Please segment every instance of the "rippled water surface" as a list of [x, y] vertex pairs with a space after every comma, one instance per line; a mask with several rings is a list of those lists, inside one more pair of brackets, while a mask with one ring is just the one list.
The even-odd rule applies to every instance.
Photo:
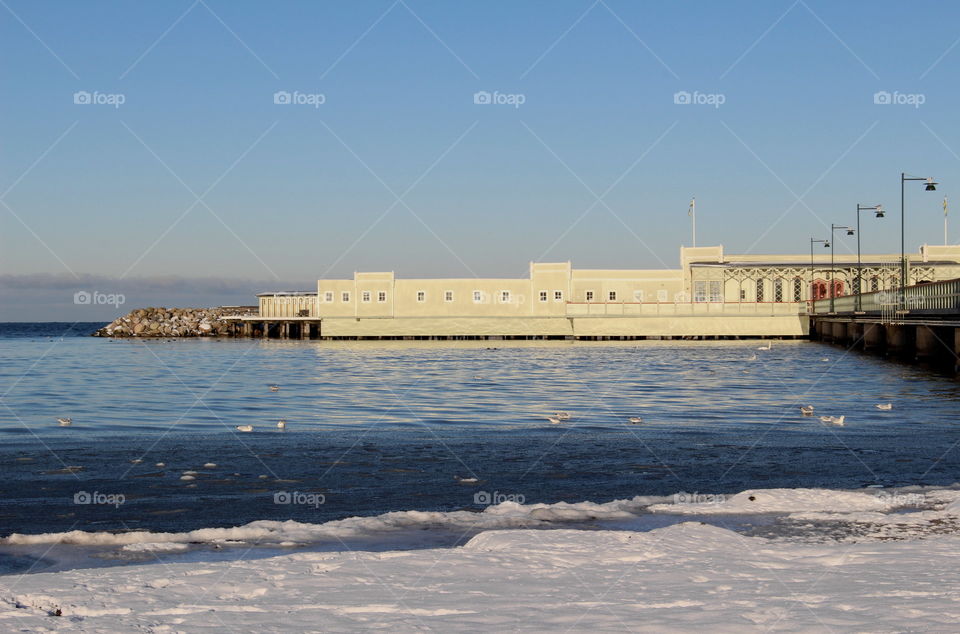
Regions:
[[[774, 342], [771, 351], [755, 351], [760, 342], [513, 343], [509, 342], [293, 342], [249, 340], [113, 340], [85, 337], [98, 325], [0, 325], [0, 534], [85, 530], [181, 530], [241, 524], [258, 519], [291, 519], [313, 522], [399, 510], [481, 509], [474, 497], [481, 492], [522, 495], [526, 502], [597, 501], [688, 491], [725, 492], [784, 486], [854, 488], [868, 485], [947, 484], [957, 481], [960, 465], [957, 381], [928, 371], [809, 342]], [[74, 504], [78, 491], [124, 495], [123, 506]], [[322, 493], [323, 505], [275, 504], [274, 493]], [[839, 428], [799, 414], [799, 404], [813, 404], [818, 414], [846, 414], [846, 425]], [[571, 412], [571, 420], [553, 425], [546, 417], [560, 410]], [[56, 417], [72, 417], [70, 427], [59, 427]], [[874, 404], [893, 402], [890, 412], [876, 410]], [[198, 471], [193, 480], [181, 480], [184, 471]], [[237, 425], [253, 425], [252, 433], [237, 432]]]

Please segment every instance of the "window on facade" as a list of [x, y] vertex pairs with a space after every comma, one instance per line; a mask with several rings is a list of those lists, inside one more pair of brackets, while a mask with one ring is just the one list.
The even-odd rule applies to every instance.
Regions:
[[776, 278], [774, 281], [774, 301], [779, 303], [783, 301], [783, 280], [780, 278]]
[[544, 290], [539, 292], [539, 301], [542, 302], [547, 302], [548, 300], [548, 292]]
[[444, 301], [447, 302], [453, 302], [454, 300], [454, 295], [453, 291], [447, 290], [444, 294]]
[[501, 303], [510, 303], [511, 299], [511, 296], [510, 291], [501, 291], [500, 298]]
[[858, 294], [861, 292], [860, 288], [861, 284], [861, 280], [858, 276], [854, 276], [852, 283], [853, 294]]
[[756, 285], [756, 302], [764, 302], [764, 280], [760, 279], [762, 280], [757, 280]]
[[611, 301], [617, 301], [617, 292], [615, 291], [609, 291], [608, 296], [608, 300]]
[[793, 281], [793, 302], [802, 302], [802, 294], [803, 284], [801, 278], [795, 278]]
[[879, 279], [877, 276], [873, 276], [870, 281], [870, 290], [873, 291], [878, 291], [879, 289]]
[[331, 291], [326, 291], [324, 294], [324, 301], [328, 303], [332, 303], [334, 300], [334, 293]]
[[746, 300], [746, 290], [741, 288], [739, 294], [739, 298], [742, 302]]
[[381, 303], [382, 303], [386, 302], [387, 296], [386, 292], [384, 291], [378, 291], [377, 301]]
[[425, 291], [420, 290], [422, 291], [417, 291], [416, 296], [417, 302], [424, 302], [426, 298], [426, 294]]
[[349, 303], [350, 301], [350, 293], [348, 292], [342, 292], [341, 297], [341, 301], [345, 303]]
[[668, 291], [664, 289], [659, 289], [657, 292], [657, 302], [666, 302], [668, 299]]
[[563, 301], [563, 291], [561, 290], [555, 290], [554, 293], [554, 301], [560, 302]]
[[585, 301], [590, 302], [594, 300], [594, 291], [590, 290], [585, 291]]
[[694, 302], [706, 302], [706, 281], [694, 281]]
[[474, 291], [473, 292], [473, 299], [474, 303], [481, 303], [483, 298], [482, 291], [476, 290]]
[[889, 284], [888, 289], [897, 289], [899, 286], [899, 278], [895, 275], [891, 275], [889, 278]]
[[371, 300], [371, 295], [370, 291], [362, 291], [361, 297], [361, 301], [365, 303], [369, 303]]
[[634, 290], [633, 294], [634, 302], [641, 303], [644, 301], [644, 291], [642, 290]]
[[718, 280], [709, 281], [709, 301], [712, 302], [718, 303], [723, 301], [722, 287], [722, 283]]

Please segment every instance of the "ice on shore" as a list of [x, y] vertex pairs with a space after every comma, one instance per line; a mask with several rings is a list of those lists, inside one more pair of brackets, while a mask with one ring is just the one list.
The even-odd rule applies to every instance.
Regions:
[[883, 543], [810, 545], [770, 541], [695, 522], [686, 522], [647, 532], [562, 530], [498, 530], [481, 533], [461, 548], [394, 552], [299, 553], [252, 561], [135, 566], [0, 578], [0, 628], [4, 631], [54, 629], [86, 631], [351, 631], [375, 629], [402, 631], [673, 631], [750, 632], [791, 631], [948, 631], [960, 621], [960, 535]]

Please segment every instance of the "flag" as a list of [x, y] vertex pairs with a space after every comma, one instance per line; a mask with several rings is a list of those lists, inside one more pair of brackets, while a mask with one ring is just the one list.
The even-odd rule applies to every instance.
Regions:
[[944, 216], [947, 217], [948, 213], [948, 207], [947, 198], [945, 195], [942, 203], [944, 212]]
[[692, 198], [688, 208], [688, 216], [692, 216], [695, 210], [695, 198], [696, 197]]

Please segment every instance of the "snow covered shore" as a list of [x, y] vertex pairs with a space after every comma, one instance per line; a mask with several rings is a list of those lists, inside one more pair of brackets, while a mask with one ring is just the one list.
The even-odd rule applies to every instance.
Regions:
[[931, 530], [957, 524], [957, 490], [872, 495], [861, 492], [783, 490], [745, 492], [718, 502], [653, 506], [650, 511], [675, 514], [784, 513], [809, 526], [855, 525], [872, 527], [853, 541], [829, 539], [816, 543], [788, 538], [749, 537], [715, 525], [686, 521], [645, 532], [594, 530], [488, 530], [459, 548], [381, 552], [302, 552], [251, 561], [161, 564], [0, 577], [0, 630], [129, 631], [346, 631], [362, 629], [469, 631], [537, 630], [686, 631], [698, 628], [724, 632], [763, 631], [946, 631], [960, 623], [960, 532]]

